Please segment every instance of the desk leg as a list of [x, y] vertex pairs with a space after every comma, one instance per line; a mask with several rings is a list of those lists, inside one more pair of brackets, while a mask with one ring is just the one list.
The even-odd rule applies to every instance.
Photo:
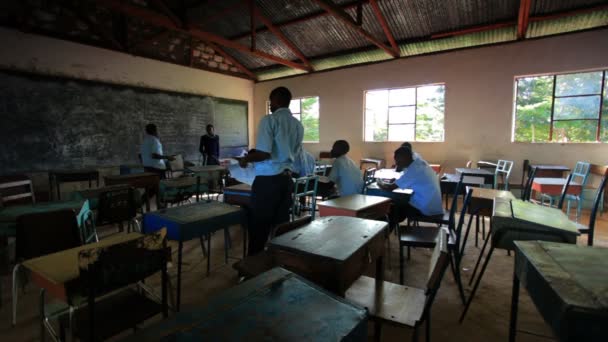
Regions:
[[[378, 297], [382, 293], [381, 288], [383, 286], [384, 278], [384, 256], [382, 255], [376, 259], [376, 276], [375, 274], [376, 279], [375, 284], [376, 288], [375, 292]], [[377, 319], [374, 322], [374, 337], [375, 341], [380, 341], [381, 337], [381, 321]], [[374, 300], [379, 303], [383, 299], [379, 297]]]
[[208, 252], [207, 259], [207, 278], [210, 274], [210, 266], [211, 248], [211, 238], [212, 238], [211, 234], [208, 234], [207, 237], [207, 248]]
[[182, 263], [182, 259], [183, 241], [180, 240], [178, 246], [178, 255], [177, 276], [177, 281], [176, 310], [178, 312], [180, 311], [181, 299], [181, 281]]
[[39, 300], [39, 304], [40, 326], [40, 341], [44, 342], [45, 340], [45, 290], [43, 287], [40, 291]]
[[516, 274], [514, 271], [513, 278], [512, 290], [511, 313], [509, 331], [509, 342], [514, 342], [516, 337], [517, 316], [518, 312], [519, 288], [520, 284]]

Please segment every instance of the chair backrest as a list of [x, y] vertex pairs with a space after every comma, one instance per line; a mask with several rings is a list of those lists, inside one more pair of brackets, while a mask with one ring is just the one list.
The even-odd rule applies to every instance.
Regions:
[[331, 153], [332, 152], [326, 151], [321, 151], [319, 154], [319, 158], [322, 159], [327, 159], [332, 158]]
[[526, 184], [522, 191], [521, 199], [524, 201], [529, 201], [530, 199], [532, 187], [533, 182], [537, 171], [537, 167], [531, 167], [530, 170], [528, 177], [526, 181]]
[[121, 243], [103, 247], [97, 247], [80, 251], [78, 257], [78, 263], [81, 277], [86, 285], [87, 294], [97, 297], [135, 283], [163, 270], [166, 266], [170, 250], [166, 242], [166, 229], [164, 228], [152, 234], [145, 235], [140, 238]]
[[580, 183], [583, 187], [585, 186], [588, 180], [590, 172], [591, 166], [591, 164], [587, 162], [579, 162], [581, 161], [577, 162], [574, 169], [572, 173], [572, 181]]
[[463, 185], [464, 174], [461, 174], [459, 180], [459, 181], [456, 186], [455, 189], [452, 200], [449, 213], [449, 224], [453, 226], [454, 226], [455, 220], [455, 216], [458, 206], [458, 196], [460, 195]]
[[375, 182], [375, 173], [377, 169], [375, 168], [369, 168], [364, 171], [363, 176], [364, 185], [364, 189], [369, 185], [370, 185]]
[[26, 176], [5, 176], [0, 179], [0, 206], [5, 206], [10, 203], [21, 204], [28, 203], [35, 204], [35, 197], [31, 180]]
[[300, 199], [303, 198], [309, 197], [311, 201], [310, 206], [312, 219], [316, 218], [315, 217], [315, 213], [317, 192], [319, 176], [315, 175], [311, 175], [294, 179], [294, 190], [292, 208], [292, 222], [295, 218], [295, 214], [301, 206]]
[[513, 161], [503, 160], [499, 160], [496, 167], [494, 181], [494, 188], [498, 190], [498, 177], [501, 176], [504, 184], [504, 190], [508, 190], [509, 186], [509, 181], [510, 175], [513, 165]]
[[185, 167], [184, 166], [184, 160], [182, 154], [178, 154], [173, 156], [174, 160], [170, 161], [168, 161], [167, 166], [168, 166], [169, 174], [171, 178], [176, 177], [183, 175]]
[[16, 243], [16, 256], [18, 260], [25, 260], [80, 246], [81, 244], [81, 237], [77, 222], [76, 213], [70, 209], [64, 209], [55, 211], [26, 214], [22, 215], [17, 218]]
[[447, 232], [441, 229], [438, 235], [433, 253], [431, 257], [429, 270], [426, 287], [426, 298], [424, 311], [422, 316], [424, 320], [428, 315], [431, 309], [431, 307], [441, 283], [444, 274], [448, 266], [449, 262], [448, 247], [447, 248], [448, 240]]
[[136, 207], [133, 188], [127, 186], [122, 187], [114, 187], [100, 193], [99, 198], [97, 218], [97, 225], [103, 225], [117, 223], [121, 223], [133, 219], [136, 215]]
[[329, 170], [329, 166], [328, 164], [321, 161], [315, 161], [315, 169], [314, 174], [320, 176], [327, 176], [328, 168]]
[[523, 160], [522, 167], [523, 167], [522, 171], [521, 188], [524, 189], [525, 185], [524, 181], [526, 176], [529, 172], [529, 168], [530, 162], [528, 159], [524, 159], [526, 160]]
[[569, 173], [568, 177], [567, 177], [566, 181], [563, 186], [559, 201], [558, 202], [557, 208], [561, 210], [563, 207], [564, 201], [570, 185], [570, 183], [573, 177], [573, 173]]
[[590, 215], [590, 219], [588, 227], [589, 231], [588, 244], [589, 246], [593, 246], [594, 231], [596, 218], [600, 203], [603, 199], [603, 194], [608, 176], [608, 169], [607, 169], [602, 177], [599, 185], [596, 191], [593, 203], [593, 206]]
[[312, 215], [306, 215], [308, 216], [301, 217], [290, 222], [286, 222], [278, 225], [273, 229], [273, 233], [271, 234], [271, 238], [276, 237], [306, 225], [312, 222]]

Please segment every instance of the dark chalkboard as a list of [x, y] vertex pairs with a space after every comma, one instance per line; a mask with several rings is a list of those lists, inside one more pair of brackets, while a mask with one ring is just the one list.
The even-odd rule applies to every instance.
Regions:
[[[208, 122], [214, 124], [224, 146], [234, 147], [247, 145], [247, 102], [103, 83], [0, 71], [0, 174], [46, 170], [56, 168], [78, 168], [136, 163], [146, 123], [157, 123], [165, 154], [183, 153], [185, 160], [199, 160], [198, 144]], [[225, 138], [221, 131], [227, 126]]]

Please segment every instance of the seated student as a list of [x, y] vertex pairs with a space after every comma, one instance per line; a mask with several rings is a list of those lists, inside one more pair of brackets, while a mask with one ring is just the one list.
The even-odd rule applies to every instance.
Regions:
[[331, 156], [335, 158], [329, 176], [323, 181], [328, 181], [333, 183], [336, 185], [339, 196], [345, 196], [362, 193], [363, 187], [363, 177], [360, 169], [346, 154], [348, 153], [350, 148], [348, 142], [344, 140], [339, 140], [334, 143], [331, 152]]
[[[414, 160], [420, 160], [428, 165], [428, 162], [421, 157], [421, 155], [414, 151], [412, 146], [411, 143], [407, 142], [403, 142], [405, 143], [401, 144], [401, 147], [405, 147], [410, 149], [412, 151], [412, 155]], [[397, 171], [402, 171], [398, 169], [397, 169]]]
[[163, 150], [162, 145], [158, 137], [158, 130], [156, 124], [148, 124], [145, 128], [145, 135], [141, 147], [141, 160], [145, 171], [159, 174], [162, 180], [165, 178], [166, 164], [165, 160], [173, 161], [175, 157], [163, 155]]
[[406, 218], [410, 218], [423, 215], [428, 216], [439, 215], [443, 214], [441, 191], [439, 181], [436, 174], [431, 167], [420, 159], [414, 159], [412, 151], [406, 147], [400, 147], [394, 153], [395, 162], [398, 168], [403, 170], [402, 176], [398, 179], [390, 183], [386, 183], [379, 180], [377, 185], [386, 190], [391, 191], [397, 188], [404, 189], [411, 189], [414, 191], [408, 204], [398, 206], [391, 213], [391, 223], [394, 224], [401, 222]]

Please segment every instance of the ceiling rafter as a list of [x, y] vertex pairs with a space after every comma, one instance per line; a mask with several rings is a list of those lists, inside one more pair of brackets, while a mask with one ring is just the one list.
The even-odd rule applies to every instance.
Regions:
[[530, 15], [531, 0], [520, 0], [520, 4], [519, 11], [517, 29], [517, 39], [521, 40], [524, 39], [527, 31]]
[[181, 28], [187, 28], [187, 24], [179, 15], [175, 14], [173, 10], [170, 9], [167, 5], [164, 0], [150, 0], [151, 3], [159, 10], [164, 14], [177, 26]]
[[223, 47], [227, 47], [248, 53], [261, 58], [267, 59], [286, 66], [307, 71], [312, 71], [308, 66], [295, 62], [270, 54], [257, 50], [252, 52], [248, 46], [230, 40], [215, 34], [193, 27], [186, 29], [181, 28], [175, 25], [170, 19], [163, 15], [153, 11], [140, 7], [124, 3], [117, 0], [94, 0], [101, 7], [107, 8], [113, 11], [123, 13], [131, 17], [141, 19], [149, 24], [184, 33], [205, 41], [211, 42]]
[[62, 8], [68, 11], [78, 20], [85, 24], [90, 31], [94, 34], [98, 35], [104, 40], [117, 49], [121, 51], [126, 51], [126, 47], [118, 40], [115, 37], [113, 33], [101, 27], [99, 23], [95, 23], [88, 15], [85, 10], [81, 6], [83, 5], [80, 4], [76, 5], [68, 5]]
[[[280, 28], [311, 20], [316, 18], [331, 15], [327, 11], [324, 10], [306, 15], [292, 19], [280, 23], [276, 23], [273, 25], [277, 28]], [[360, 0], [355, 2], [347, 4], [341, 5], [339, 7], [344, 10], [351, 9], [357, 7], [360, 3], [364, 4], [370, 1], [368, 0]], [[251, 31], [228, 38], [231, 40], [238, 40], [251, 36]], [[268, 27], [263, 27], [256, 29], [256, 33], [262, 33], [270, 30]]]
[[128, 47], [132, 49], [155, 42], [169, 34], [171, 31], [163, 28], [161, 31], [155, 33], [148, 36], [149, 37], [144, 37], [132, 43], [132, 44]]
[[390, 28], [387, 21], [380, 8], [376, 0], [370, 0], [369, 3], [373, 11], [387, 38], [392, 48], [397, 54], [399, 57], [400, 53], [400, 50], [397, 44]]
[[253, 12], [254, 16], [262, 22], [269, 30], [291, 50], [303, 63], [312, 69], [313, 67], [308, 59], [303, 53], [289, 38], [285, 36], [283, 32], [273, 24], [271, 20], [269, 20], [253, 2]]
[[314, 0], [318, 5], [337, 19], [341, 21], [349, 27], [357, 32], [364, 37], [370, 42], [386, 52], [390, 55], [395, 58], [399, 57], [399, 53], [383, 43], [374, 37], [360, 26], [356, 25], [355, 21], [340, 7], [336, 5], [330, 0]]
[[247, 68], [233, 57], [218, 46], [216, 44], [207, 42], [207, 44], [218, 53], [228, 60], [236, 67], [246, 74], [251, 78], [254, 80], [257, 80], [257, 75]]

